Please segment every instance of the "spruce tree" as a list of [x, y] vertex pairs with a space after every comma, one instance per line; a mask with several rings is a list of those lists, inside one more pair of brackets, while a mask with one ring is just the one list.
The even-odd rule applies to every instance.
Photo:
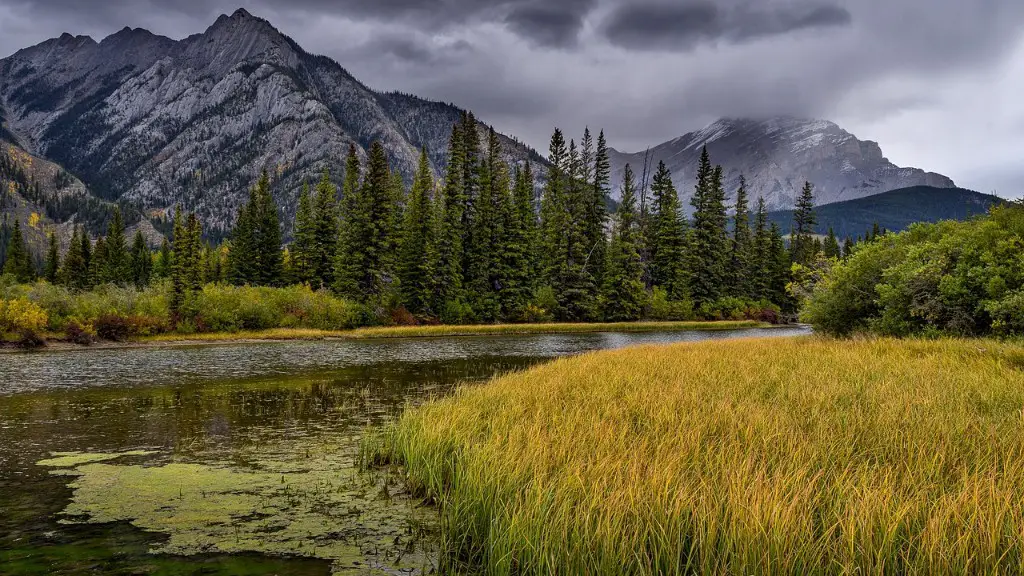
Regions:
[[20, 221], [14, 217], [14, 223], [7, 247], [3, 273], [12, 275], [19, 283], [28, 283], [34, 281], [36, 276], [33, 263], [21, 230]]
[[51, 231], [48, 235], [48, 247], [44, 270], [44, 276], [46, 280], [52, 284], [56, 284], [58, 281], [60, 266], [60, 252], [59, 245], [55, 231]]
[[601, 300], [601, 308], [606, 321], [633, 321], [641, 318], [645, 303], [645, 293], [642, 279], [643, 269], [636, 243], [637, 239], [636, 186], [631, 167], [627, 164], [625, 168], [620, 205], [617, 213], [612, 239], [608, 247], [606, 268]]
[[545, 284], [553, 286], [559, 270], [560, 256], [565, 250], [563, 236], [566, 217], [564, 208], [567, 164], [566, 145], [562, 132], [556, 128], [550, 141], [547, 180], [541, 201], [540, 277]]
[[271, 192], [270, 182], [268, 173], [264, 171], [256, 186], [257, 192], [257, 202], [254, 213], [256, 249], [254, 255], [258, 262], [256, 283], [263, 286], [277, 286], [281, 284], [283, 279], [283, 269], [282, 238], [279, 213]]
[[[188, 276], [188, 268], [190, 261], [189, 251], [190, 245], [185, 217], [181, 205], [178, 205], [175, 210], [173, 227], [172, 246], [173, 255], [170, 273], [171, 283], [171, 289], [169, 306], [173, 322], [177, 323], [185, 303], [189, 287]], [[250, 279], [246, 278], [240, 283], [248, 283]], [[238, 266], [240, 271], [246, 268]]]
[[691, 296], [696, 306], [715, 302], [724, 295], [726, 287], [727, 263], [729, 257], [728, 234], [727, 227], [728, 219], [726, 209], [721, 166], [712, 167], [706, 145], [702, 152], [698, 171], [696, 188], [691, 203], [695, 210], [689, 250]]
[[463, 265], [464, 261], [463, 226], [465, 209], [464, 180], [465, 168], [465, 156], [461, 124], [455, 124], [449, 142], [447, 166], [444, 183], [438, 209], [439, 219], [437, 242], [437, 260], [436, 269], [437, 281], [434, 307], [445, 321], [460, 321], [462, 318], [451, 318], [449, 311], [461, 309], [465, 302]]
[[794, 214], [794, 224], [791, 236], [790, 250], [792, 262], [807, 265], [811, 263], [816, 255], [814, 249], [814, 235], [817, 221], [816, 219], [813, 187], [810, 183], [806, 182], [799, 197]]
[[792, 262], [790, 251], [786, 249], [786, 245], [778, 225], [772, 222], [769, 234], [770, 238], [771, 254], [768, 294], [771, 302], [781, 307], [785, 311], [792, 311], [793, 304], [787, 290], [787, 286], [792, 277], [791, 271]]
[[109, 268], [107, 265], [107, 254], [106, 239], [102, 236], [97, 238], [92, 253], [92, 257], [90, 263], [90, 272], [89, 274], [92, 286], [104, 285], [110, 281], [108, 274]]
[[751, 266], [748, 273], [751, 281], [750, 292], [751, 297], [756, 300], [766, 299], [771, 301], [772, 295], [771, 290], [772, 282], [771, 278], [774, 273], [775, 256], [773, 249], [771, 232], [768, 221], [768, 214], [764, 197], [759, 197], [755, 214]]
[[105, 269], [103, 273], [104, 281], [120, 285], [127, 284], [130, 270], [129, 256], [122, 213], [119, 207], [115, 207], [112, 218], [108, 226], [107, 235], [105, 239]]
[[750, 270], [754, 256], [753, 239], [751, 233], [749, 203], [745, 177], [741, 176], [735, 208], [734, 224], [731, 255], [729, 270], [729, 282], [732, 294], [737, 297], [744, 298], [752, 298], [754, 290], [753, 279], [750, 274]]
[[159, 254], [153, 268], [153, 276], [157, 278], [166, 278], [170, 276], [171, 262], [171, 251], [170, 244], [165, 237], [162, 241]]
[[835, 234], [834, 230], [830, 225], [826, 239], [823, 244], [823, 251], [826, 257], [831, 258], [839, 258], [842, 254], [842, 250]]
[[88, 284], [88, 267], [84, 256], [81, 237], [85, 233], [76, 225], [73, 230], [72, 238], [60, 270], [59, 277], [60, 283], [71, 288], [80, 290], [86, 288]]
[[434, 183], [426, 150], [422, 149], [418, 167], [411, 190], [402, 231], [400, 255], [398, 266], [399, 285], [403, 303], [410, 312], [417, 315], [433, 316], [432, 305], [434, 301], [434, 265], [436, 261], [432, 199], [431, 199]]
[[313, 279], [316, 274], [315, 262], [318, 258], [317, 251], [316, 222], [313, 203], [308, 184], [304, 184], [300, 194], [294, 224], [294, 240], [289, 249], [290, 261], [291, 280], [297, 283], [312, 283]]
[[149, 284], [152, 273], [152, 256], [141, 230], [137, 230], [134, 236], [130, 257], [130, 279], [137, 287], [142, 288]]
[[589, 261], [595, 281], [598, 286], [602, 286], [607, 246], [606, 227], [608, 219], [607, 204], [610, 188], [611, 168], [608, 149], [604, 133], [602, 130], [599, 134], [594, 158], [593, 179], [591, 186], [591, 207], [588, 219], [588, 243], [591, 247], [591, 253]]
[[555, 255], [557, 268], [552, 283], [559, 306], [555, 316], [561, 321], [586, 321], [593, 318], [598, 293], [592, 270], [588, 268], [591, 247], [587, 240], [586, 215], [589, 211], [592, 193], [585, 180], [585, 171], [578, 149], [571, 140], [566, 160], [565, 178], [561, 208], [562, 213], [561, 220], [559, 250]]
[[361, 175], [361, 168], [356, 149], [355, 144], [350, 144], [347, 157], [343, 184], [337, 252], [334, 267], [334, 291], [341, 296], [360, 301], [365, 297], [361, 289], [360, 281], [366, 258], [364, 240], [369, 226], [367, 219], [366, 203], [363, 199], [360, 183]]
[[91, 288], [96, 285], [93, 276], [93, 257], [92, 244], [87, 230], [83, 227], [81, 230], [80, 241], [81, 252], [83, 264], [83, 271], [81, 283], [81, 288], [86, 289]]
[[326, 287], [332, 284], [334, 276], [334, 262], [337, 251], [339, 230], [338, 225], [339, 218], [337, 200], [337, 190], [330, 177], [330, 173], [325, 169], [316, 188], [315, 207], [315, 256], [312, 263], [313, 267], [312, 283], [318, 287]]
[[854, 250], [855, 246], [854, 240], [849, 236], [847, 236], [844, 242], [842, 253], [843, 258], [847, 258], [851, 256]]
[[671, 174], [664, 162], [660, 162], [652, 182], [653, 201], [650, 230], [650, 236], [647, 240], [647, 248], [650, 256], [649, 275], [652, 286], [663, 288], [667, 293], [670, 300], [679, 301], [688, 299], [688, 289], [685, 274], [685, 245], [687, 224], [682, 214], [677, 192], [671, 179]]
[[395, 236], [394, 219], [397, 208], [391, 181], [391, 174], [385, 150], [380, 142], [374, 142], [371, 146], [366, 175], [363, 181], [361, 194], [364, 202], [367, 226], [362, 235], [359, 249], [366, 255], [360, 281], [360, 288], [366, 298], [374, 298], [383, 294], [390, 286], [394, 277], [393, 269]]
[[187, 290], [198, 291], [202, 286], [204, 277], [202, 231], [201, 224], [196, 214], [193, 212], [188, 215], [185, 225], [186, 236], [185, 243], [185, 278]]
[[506, 320], [521, 320], [533, 294], [536, 284], [536, 274], [535, 255], [537, 222], [534, 207], [534, 184], [531, 164], [527, 162], [523, 168], [516, 166], [513, 177], [514, 183], [512, 198], [512, 205], [507, 224], [508, 230], [504, 252], [508, 276], [500, 294], [502, 302], [502, 314]]
[[[255, 208], [257, 201], [257, 190], [254, 186], [250, 191], [248, 201], [239, 208], [234, 227], [231, 234], [231, 243], [229, 253], [228, 278], [231, 283], [238, 286], [256, 284], [258, 263], [256, 256]], [[172, 251], [167, 265], [168, 275], [173, 278], [176, 270], [176, 263], [177, 255]], [[175, 232], [179, 227], [178, 219], [180, 212], [180, 205], [175, 216]], [[181, 221], [181, 234], [184, 234], [184, 221]]]

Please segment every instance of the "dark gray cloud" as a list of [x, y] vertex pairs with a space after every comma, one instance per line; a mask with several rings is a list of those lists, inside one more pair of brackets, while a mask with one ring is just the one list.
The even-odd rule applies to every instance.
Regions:
[[610, 41], [625, 48], [646, 49], [689, 49], [704, 42], [744, 42], [763, 37], [785, 34], [806, 29], [849, 25], [853, 18], [845, 7], [816, 0], [774, 5], [768, 2], [730, 4], [708, 0], [691, 0], [670, 2], [662, 1], [620, 5], [613, 9], [602, 26], [603, 32]]
[[0, 56], [65, 32], [102, 37], [128, 25], [176, 38], [203, 31], [220, 15], [242, 7], [268, 20], [308, 50], [333, 57], [367, 85], [384, 90], [399, 90], [472, 108], [481, 118], [543, 150], [554, 125], [576, 135], [586, 126], [605, 129], [612, 146], [633, 151], [667, 140], [721, 116], [789, 114], [832, 118], [861, 137], [877, 140], [894, 161], [947, 173], [962, 184], [986, 187], [999, 174], [1014, 174], [1024, 150], [1024, 110], [1017, 104], [1024, 87], [1024, 0], [124, 0], [0, 0]]

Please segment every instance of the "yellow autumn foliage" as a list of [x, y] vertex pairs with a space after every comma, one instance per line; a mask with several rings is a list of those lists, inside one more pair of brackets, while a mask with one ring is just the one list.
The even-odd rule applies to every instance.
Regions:
[[0, 300], [0, 333], [22, 333], [26, 332], [37, 333], [41, 331], [46, 327], [48, 320], [48, 313], [38, 305], [25, 299], [16, 299], [12, 300]]

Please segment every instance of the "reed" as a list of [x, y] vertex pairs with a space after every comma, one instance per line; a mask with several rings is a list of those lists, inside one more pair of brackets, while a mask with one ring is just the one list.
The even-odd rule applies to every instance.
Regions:
[[790, 340], [743, 340], [642, 347], [559, 360], [526, 372], [511, 374], [408, 411], [393, 425], [365, 439], [362, 453], [363, 465], [402, 464], [410, 487], [438, 502], [453, 569], [471, 565], [490, 574], [1020, 574], [1024, 566], [1024, 348], [992, 341], [833, 340], [810, 337]]

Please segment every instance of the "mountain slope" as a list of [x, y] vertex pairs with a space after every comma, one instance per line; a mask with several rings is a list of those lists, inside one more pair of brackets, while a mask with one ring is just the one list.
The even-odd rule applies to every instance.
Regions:
[[[917, 222], [936, 222], [944, 220], [965, 220], [975, 216], [985, 214], [992, 206], [1005, 202], [998, 197], [959, 188], [937, 188], [925, 186], [918, 186], [883, 193], [865, 198], [819, 206], [816, 210], [818, 223], [817, 232], [824, 235], [831, 226], [839, 238], [863, 236], [872, 229], [875, 223], [888, 231], [902, 231]], [[792, 227], [793, 211], [770, 212], [770, 221], [777, 223], [786, 234]]]
[[[328, 167], [339, 183], [349, 143], [355, 143], [362, 156], [375, 139], [385, 146], [394, 168], [410, 179], [422, 147], [428, 148], [436, 172], [442, 169], [451, 127], [463, 112], [456, 107], [402, 95], [373, 92], [329, 58], [309, 54], [267, 22], [241, 10], [220, 18], [204, 33], [177, 41], [128, 27], [98, 43], [88, 37], [64, 35], [0, 60], [0, 102], [9, 130], [32, 152], [61, 164], [81, 178], [99, 197], [135, 205], [145, 211], [165, 211], [179, 202], [196, 211], [212, 231], [227, 231], [248, 189], [264, 168], [274, 175], [274, 194], [286, 217], [292, 215], [302, 181]], [[536, 153], [504, 137], [510, 160], [519, 161]]]
[[831, 122], [780, 117], [767, 120], [722, 119], [699, 131], [687, 134], [653, 148], [647, 153], [624, 154], [613, 150], [612, 161], [615, 178], [620, 179], [623, 166], [629, 162], [638, 175], [642, 174], [646, 155], [651, 174], [659, 161], [664, 161], [673, 174], [673, 180], [688, 209], [688, 201], [693, 193], [697, 166], [702, 148], [706, 143], [713, 163], [723, 165], [727, 195], [734, 199], [741, 175], [746, 176], [751, 198], [764, 197], [771, 210], [792, 208], [805, 180], [816, 186], [816, 197], [819, 205], [864, 197], [891, 190], [920, 185], [947, 188], [955, 187], [953, 181], [944, 176], [912, 168], [899, 168], [884, 157], [878, 143], [860, 140]]

